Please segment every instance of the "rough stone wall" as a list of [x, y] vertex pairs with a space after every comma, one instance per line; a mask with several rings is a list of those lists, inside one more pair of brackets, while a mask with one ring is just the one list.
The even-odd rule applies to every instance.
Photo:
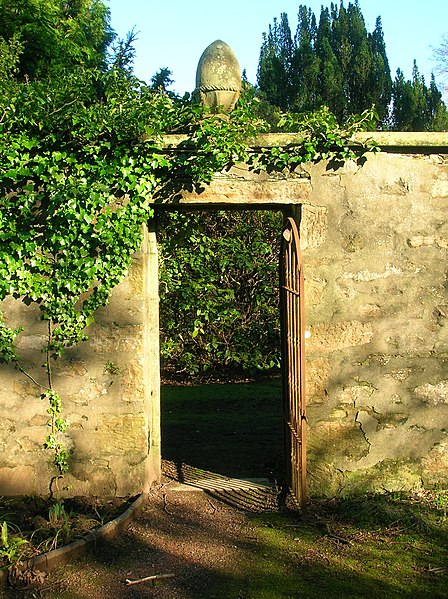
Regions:
[[326, 170], [324, 165], [310, 168], [311, 193], [302, 206], [301, 233], [304, 258], [307, 320], [310, 337], [306, 342], [308, 406], [308, 475], [311, 494], [328, 495], [384, 488], [397, 489], [448, 484], [448, 176], [448, 160], [438, 155], [401, 155], [384, 152], [370, 157], [362, 169], [351, 163], [336, 171]]
[[[158, 373], [151, 372], [151, 353], [145, 345], [155, 325], [158, 337], [157, 310], [152, 310], [153, 316], [148, 315], [149, 305], [154, 298], [148, 290], [146, 273], [151, 255], [151, 246], [146, 238], [142, 252], [134, 257], [129, 276], [115, 290], [108, 306], [98, 312], [95, 324], [88, 329], [89, 340], [69, 350], [54, 368], [54, 386], [61, 394], [64, 406], [63, 416], [71, 422], [66, 437], [71, 452], [70, 471], [58, 484], [59, 496], [85, 495], [98, 496], [123, 496], [139, 493], [158, 476], [159, 445], [157, 416], [153, 419], [150, 377], [157, 385]], [[3, 416], [0, 422], [0, 493], [7, 495], [37, 493], [48, 494], [50, 479], [55, 475], [50, 452], [43, 448], [49, 421], [46, 402], [40, 399], [40, 389], [20, 372], [4, 365], [0, 369], [0, 408]], [[17, 344], [25, 369], [38, 381], [45, 382], [45, 374], [41, 365], [45, 358], [40, 349], [44, 346], [46, 326], [39, 319], [39, 311], [9, 297], [2, 306], [8, 325], [26, 325], [26, 331], [18, 337]]]
[[[199, 196], [186, 193], [181, 203], [194, 205], [271, 206], [294, 204], [302, 206], [300, 227], [304, 258], [307, 318], [310, 337], [307, 341], [308, 437], [308, 476], [311, 495], [329, 495], [384, 488], [397, 489], [448, 484], [448, 345], [447, 340], [448, 290], [448, 159], [442, 155], [383, 153], [371, 155], [361, 169], [352, 162], [335, 171], [323, 164], [311, 167], [293, 177], [254, 175], [241, 166], [217, 177]], [[69, 351], [55, 371], [55, 382], [65, 401], [64, 417], [70, 419], [71, 472], [59, 483], [60, 495], [128, 495], [145, 490], [160, 476], [160, 435], [157, 261], [155, 234], [148, 234], [141, 253], [135, 257], [129, 277], [117, 288], [108, 307], [100, 311], [89, 333], [91, 340]], [[0, 494], [47, 493], [51, 476], [50, 455], [41, 447], [48, 431], [46, 407], [33, 383], [23, 375], [4, 365], [0, 367]], [[36, 311], [8, 298], [3, 309], [12, 326], [27, 319], [30, 327], [18, 338], [25, 366], [35, 378], [43, 377], [41, 348], [45, 331]]]

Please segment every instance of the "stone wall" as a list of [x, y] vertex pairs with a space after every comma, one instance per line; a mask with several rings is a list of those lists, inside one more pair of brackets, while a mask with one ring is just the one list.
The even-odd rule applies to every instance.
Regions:
[[[307, 327], [311, 334], [307, 341], [308, 439], [308, 476], [311, 495], [329, 495], [382, 488], [397, 489], [448, 484], [448, 345], [447, 332], [448, 298], [448, 134], [433, 143], [428, 135], [414, 149], [391, 147], [387, 137], [383, 153], [370, 155], [362, 168], [351, 162], [335, 170], [322, 163], [291, 175], [255, 175], [242, 165], [216, 177], [201, 195], [185, 194], [180, 203], [193, 206], [272, 207], [298, 205], [305, 273]], [[135, 256], [130, 274], [114, 293], [110, 305], [99, 312], [89, 332], [90, 340], [69, 351], [55, 370], [55, 384], [66, 402], [64, 416], [72, 422], [68, 434], [72, 452], [70, 473], [59, 482], [60, 495], [128, 495], [145, 490], [160, 477], [160, 426], [157, 261], [155, 233], [148, 233], [141, 252]], [[46, 408], [35, 385], [25, 376], [4, 365], [0, 367], [0, 449], [0, 494], [47, 493], [52, 471], [49, 453], [41, 447], [48, 431]], [[8, 298], [3, 307], [9, 324], [27, 319], [29, 325], [18, 341], [26, 366], [35, 378], [43, 377], [41, 348], [45, 333], [36, 311]], [[262, 146], [279, 141], [264, 138]], [[409, 138], [400, 136], [400, 144], [407, 145]], [[183, 140], [172, 139], [168, 146]]]
[[310, 493], [327, 495], [382, 488], [397, 489], [448, 483], [448, 202], [448, 159], [438, 155], [402, 155], [383, 152], [370, 158], [360, 170], [353, 162], [336, 171], [326, 170], [324, 165], [311, 168], [312, 193], [302, 207], [301, 232], [304, 256], [307, 320], [311, 335], [306, 343], [309, 435], [308, 468]]
[[[194, 205], [203, 203], [258, 205], [298, 204], [305, 277], [306, 320], [310, 336], [306, 343], [308, 414], [308, 482], [310, 495], [330, 495], [380, 489], [401, 489], [448, 484], [448, 138], [447, 134], [374, 134], [383, 151], [378, 154], [370, 154], [362, 168], [352, 161], [337, 169], [325, 163], [305, 167], [291, 176], [248, 173], [241, 165], [227, 173], [219, 175], [201, 196], [186, 193], [181, 202]], [[295, 143], [293, 134], [260, 135], [259, 146]], [[360, 134], [357, 141], [364, 141], [369, 134]]]
[[[146, 235], [142, 251], [134, 257], [129, 276], [116, 288], [109, 305], [97, 313], [96, 323], [88, 329], [89, 340], [69, 350], [54, 368], [54, 385], [63, 398], [64, 409], [63, 416], [70, 421], [67, 439], [71, 454], [70, 471], [58, 484], [59, 496], [85, 495], [98, 496], [124, 496], [140, 493], [159, 477], [160, 443], [158, 409], [152, 410], [158, 402], [158, 318], [157, 278], [149, 281], [147, 275], [148, 268], [157, 258], [154, 240]], [[44, 495], [48, 493], [50, 481], [55, 472], [51, 464], [51, 453], [42, 447], [48, 430], [47, 402], [40, 399], [40, 390], [30, 379], [4, 364], [1, 368], [0, 405], [2, 412], [0, 428], [0, 493], [6, 495], [35, 493]], [[40, 350], [45, 342], [46, 325], [39, 320], [39, 310], [24, 306], [20, 301], [9, 298], [2, 305], [6, 321], [13, 326], [26, 324], [26, 329], [16, 340], [26, 371], [38, 381], [45, 382], [45, 373], [41, 365], [45, 359]]]

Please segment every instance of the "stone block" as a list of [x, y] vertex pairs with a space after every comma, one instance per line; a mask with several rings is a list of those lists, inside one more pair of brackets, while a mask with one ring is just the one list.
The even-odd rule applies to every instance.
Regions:
[[308, 451], [310, 458], [314, 462], [322, 462], [345, 463], [345, 461], [356, 461], [367, 455], [369, 451], [369, 445], [359, 425], [353, 421], [330, 421], [326, 422], [322, 422], [310, 426], [308, 430]]
[[124, 457], [116, 456], [110, 459], [109, 466], [114, 475], [114, 483], [117, 495], [121, 497], [135, 493], [135, 488], [144, 489], [146, 466], [146, 456], [141, 457], [137, 463], [130, 462], [127, 456]]
[[448, 380], [443, 380], [435, 384], [426, 383], [414, 389], [414, 393], [417, 398], [422, 401], [429, 405], [435, 406], [439, 404], [448, 404]]
[[300, 243], [302, 251], [312, 248], [317, 248], [324, 244], [327, 238], [328, 224], [328, 209], [324, 206], [320, 206], [305, 204], [303, 204], [302, 207], [300, 223]]
[[121, 327], [112, 324], [108, 327], [102, 327], [98, 325], [93, 328], [88, 332], [90, 337], [89, 346], [94, 352], [105, 354], [113, 354], [115, 355], [127, 352], [141, 355], [143, 347], [143, 335], [144, 329], [142, 325], [128, 326]]
[[443, 199], [448, 198], [448, 180], [445, 178], [441, 178], [433, 184], [433, 186], [431, 190], [431, 194], [434, 198], [439, 199]]
[[144, 370], [142, 362], [136, 359], [131, 359], [127, 364], [122, 375], [121, 386], [121, 393], [123, 401], [127, 403], [140, 402], [144, 401], [145, 395], [145, 387]]
[[24, 489], [30, 488], [30, 481], [35, 483], [35, 477], [36, 473], [34, 467], [30, 465], [19, 465], [21, 466], [9, 467], [0, 467], [0, 494], [8, 496], [11, 495], [21, 495]]
[[325, 290], [327, 286], [328, 282], [324, 278], [317, 276], [307, 276], [305, 272], [305, 301], [308, 306], [315, 306], [318, 304], [320, 304], [323, 299]]
[[346, 486], [346, 475], [338, 468], [334, 464], [331, 460], [331, 458], [327, 461], [314, 461], [311, 454], [308, 459], [307, 474], [307, 479], [308, 495], [314, 497], [324, 497], [328, 498], [338, 496]]
[[326, 387], [329, 381], [330, 369], [329, 359], [325, 358], [310, 358], [308, 357], [306, 361], [305, 374], [307, 403], [321, 403], [326, 398]]
[[446, 488], [448, 485], [448, 441], [444, 440], [433, 447], [422, 461], [422, 472], [421, 476], [426, 487], [439, 487]]
[[407, 240], [408, 245], [412, 248], [428, 247], [433, 246], [444, 249], [448, 248], [448, 239], [438, 236], [431, 235], [427, 236], [418, 235], [411, 237]]
[[347, 494], [359, 494], [372, 493], [380, 491], [413, 491], [421, 489], [422, 485], [418, 464], [402, 460], [386, 460], [368, 469], [358, 469], [344, 472], [345, 477], [344, 481], [343, 492]]
[[97, 419], [96, 434], [101, 436], [101, 446], [103, 455], [120, 455], [134, 453], [136, 454], [147, 455], [148, 450], [147, 446], [148, 442], [148, 426], [146, 417], [142, 414], [100, 414]]
[[339, 406], [350, 406], [359, 410], [363, 408], [371, 408], [373, 403], [372, 396], [375, 390], [374, 386], [367, 383], [363, 385], [355, 385], [344, 388], [337, 394], [336, 398]]
[[306, 342], [306, 351], [312, 353], [329, 353], [370, 343], [373, 336], [373, 331], [371, 325], [356, 321], [347, 321], [336, 323], [321, 323], [310, 326], [311, 336]]

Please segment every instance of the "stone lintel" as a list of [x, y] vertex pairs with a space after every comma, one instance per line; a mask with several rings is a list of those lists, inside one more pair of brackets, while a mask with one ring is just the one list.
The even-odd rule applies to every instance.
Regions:
[[184, 191], [179, 198], [166, 204], [173, 208], [180, 205], [185, 205], [201, 207], [237, 205], [261, 206], [266, 205], [278, 204], [280, 209], [281, 205], [294, 204], [300, 204], [309, 200], [311, 189], [310, 181], [306, 179], [263, 181], [253, 181], [217, 178], [204, 187], [203, 191], [199, 193]]

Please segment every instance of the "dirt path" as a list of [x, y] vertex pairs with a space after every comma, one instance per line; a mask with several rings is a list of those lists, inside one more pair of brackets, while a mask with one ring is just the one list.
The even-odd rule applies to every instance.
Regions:
[[[201, 491], [185, 492], [173, 490], [177, 483], [165, 478], [163, 484], [153, 490], [143, 511], [124, 533], [114, 540], [103, 544], [90, 554], [50, 573], [43, 587], [34, 590], [9, 592], [4, 597], [79, 599], [146, 598], [181, 599], [232, 599], [245, 598], [245, 575], [256, 540], [251, 529], [247, 512], [233, 508], [225, 502]], [[132, 585], [126, 585], [126, 579], [137, 580], [150, 575], [173, 574], [172, 578]]]

